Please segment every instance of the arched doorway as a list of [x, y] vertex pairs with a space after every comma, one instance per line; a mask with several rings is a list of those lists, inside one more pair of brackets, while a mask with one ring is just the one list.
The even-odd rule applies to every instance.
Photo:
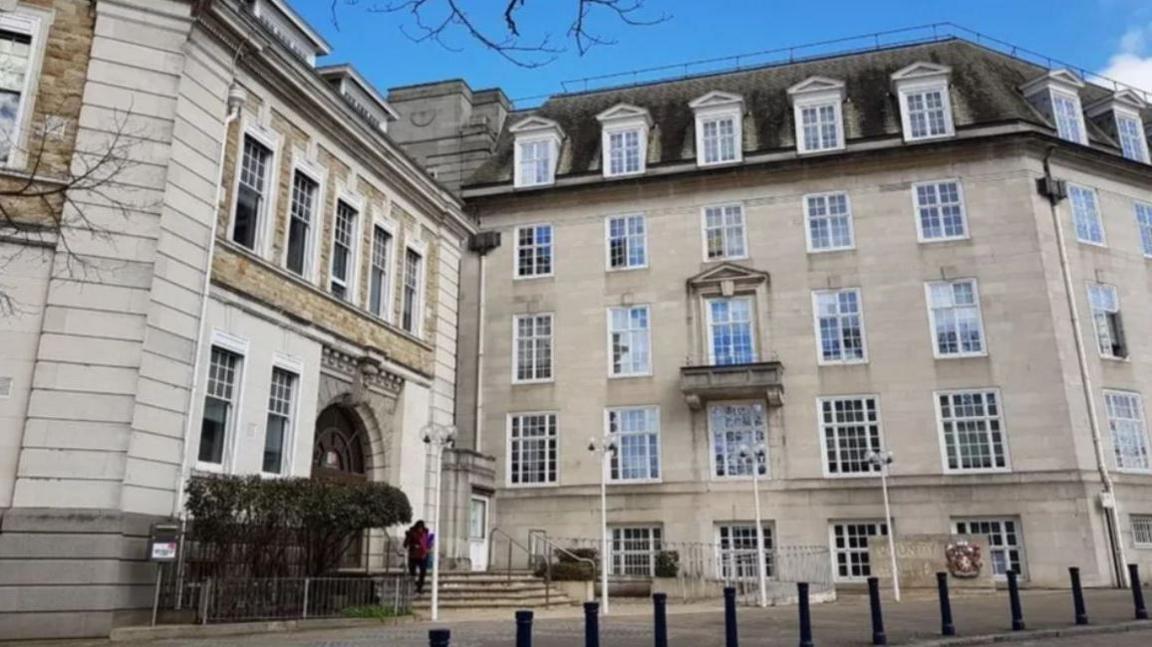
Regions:
[[365, 459], [368, 447], [363, 425], [356, 413], [341, 405], [331, 405], [322, 411], [317, 420], [312, 465], [312, 477], [317, 478], [337, 479], [341, 480], [352, 479], [362, 480], [366, 478], [366, 468]]
[[[368, 442], [365, 429], [358, 415], [348, 407], [335, 404], [324, 409], [317, 419], [311, 472], [312, 478], [329, 480], [362, 481], [366, 479], [366, 459], [368, 455]], [[341, 559], [340, 568], [364, 568], [364, 549], [366, 533], [359, 540], [352, 543]]]

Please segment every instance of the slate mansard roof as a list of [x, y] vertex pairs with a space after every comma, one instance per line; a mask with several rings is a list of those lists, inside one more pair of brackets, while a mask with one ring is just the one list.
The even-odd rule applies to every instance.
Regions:
[[[513, 138], [507, 128], [533, 114], [556, 121], [564, 135], [556, 178], [601, 173], [601, 124], [595, 116], [621, 102], [648, 109], [653, 123], [648, 151], [648, 168], [662, 164], [692, 162], [695, 158], [695, 120], [689, 102], [715, 90], [741, 95], [744, 101], [744, 156], [792, 149], [796, 146], [793, 112], [786, 89], [815, 75], [845, 82], [844, 127], [847, 142], [902, 136], [898, 99], [892, 90], [891, 74], [918, 61], [951, 66], [950, 91], [956, 130], [1022, 121], [1055, 131], [1055, 126], [1027, 102], [1019, 86], [1046, 73], [1048, 69], [959, 38], [947, 40], [684, 79], [582, 93], [554, 95], [538, 108], [510, 114], [493, 155], [466, 184], [473, 187], [513, 182]], [[1080, 91], [1082, 107], [1111, 96], [1114, 91], [1089, 83]], [[1088, 120], [1089, 143], [1118, 151], [1118, 144]], [[1144, 123], [1152, 123], [1146, 110]]]

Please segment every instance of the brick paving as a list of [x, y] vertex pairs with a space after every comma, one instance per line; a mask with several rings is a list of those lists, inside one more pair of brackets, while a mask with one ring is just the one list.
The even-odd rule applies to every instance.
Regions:
[[[512, 611], [477, 619], [475, 615], [448, 617], [439, 624], [420, 621], [396, 627], [376, 627], [213, 638], [157, 641], [146, 644], [158, 647], [206, 647], [224, 645], [247, 647], [426, 647], [428, 630], [434, 626], [452, 630], [452, 647], [511, 647], [515, 633]], [[1085, 593], [1092, 626], [1116, 626], [1127, 631], [1102, 634], [1080, 634], [1058, 637], [1046, 636], [1015, 643], [1021, 645], [1091, 645], [1131, 647], [1152, 645], [1152, 621], [1144, 628], [1132, 630], [1133, 613], [1129, 591], [1089, 590]], [[848, 594], [835, 603], [812, 606], [815, 645], [861, 646], [871, 644], [869, 613], [866, 597]], [[890, 644], [897, 645], [939, 641], [938, 603], [932, 593], [915, 593], [899, 604], [885, 599], [885, 623]], [[724, 643], [723, 615], [719, 605], [674, 605], [669, 606], [669, 636], [672, 647], [722, 647]], [[965, 638], [1010, 632], [1010, 618], [1006, 591], [986, 594], [969, 594], [953, 598], [954, 617], [959, 636]], [[771, 647], [795, 647], [798, 638], [796, 607], [753, 608], [743, 607], [738, 612], [741, 645]], [[602, 647], [629, 647], [651, 645], [651, 619], [647, 603], [620, 603], [613, 606], [613, 615], [602, 619]], [[1024, 591], [1023, 612], [1029, 631], [1073, 628], [1071, 596], [1068, 591]], [[578, 608], [542, 612], [535, 623], [534, 644], [538, 647], [584, 647], [583, 621]], [[107, 641], [35, 642], [40, 647], [90, 647], [110, 645]]]

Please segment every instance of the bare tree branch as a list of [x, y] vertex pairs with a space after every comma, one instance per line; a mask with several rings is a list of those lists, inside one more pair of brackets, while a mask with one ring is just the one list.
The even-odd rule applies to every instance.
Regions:
[[[94, 215], [97, 210], [109, 210], [127, 220], [131, 212], [147, 209], [143, 201], [135, 200], [138, 191], [125, 182], [125, 175], [134, 164], [128, 150], [141, 139], [127, 132], [128, 112], [114, 111], [108, 129], [102, 133], [87, 129], [82, 137], [76, 132], [75, 145], [69, 146], [59, 124], [53, 128], [48, 117], [42, 117], [28, 136], [29, 149], [16, 151], [27, 156], [26, 171], [0, 173], [0, 240], [5, 250], [0, 256], [0, 268], [13, 265], [17, 259], [35, 250], [51, 259], [53, 277], [83, 278], [125, 262], [104, 256], [94, 257], [78, 251], [75, 246], [82, 240], [109, 239], [112, 231]], [[27, 312], [13, 295], [13, 286], [0, 281], [0, 317]], [[9, 142], [6, 147], [16, 149], [19, 143]]]
[[[389, 14], [406, 14], [415, 30], [401, 24], [399, 31], [414, 42], [432, 41], [451, 51], [460, 51], [459, 47], [448, 43], [445, 39], [459, 33], [476, 42], [517, 66], [531, 69], [547, 65], [567, 51], [567, 47], [554, 44], [549, 31], [535, 37], [522, 34], [520, 18], [528, 0], [505, 0], [501, 17], [504, 31], [484, 27], [484, 16], [475, 15], [461, 6], [461, 0], [395, 0], [364, 5], [360, 0], [329, 0], [333, 24], [339, 29], [338, 15], [341, 7], [362, 7], [370, 13]], [[614, 21], [630, 27], [652, 26], [671, 19], [664, 13], [651, 17], [645, 15], [645, 0], [568, 0], [576, 4], [576, 13], [566, 29], [566, 39], [573, 44], [581, 57], [596, 46], [615, 45], [617, 41], [598, 32], [591, 25], [597, 12], [606, 15]]]

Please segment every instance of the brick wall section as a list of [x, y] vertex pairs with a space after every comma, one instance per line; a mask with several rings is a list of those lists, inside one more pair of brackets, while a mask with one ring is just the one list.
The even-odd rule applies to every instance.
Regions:
[[[335, 153], [323, 145], [317, 145], [316, 161], [327, 173], [317, 216], [319, 229], [314, 254], [316, 284], [295, 276], [281, 267], [287, 237], [293, 169], [293, 153], [307, 151], [311, 140], [306, 132], [296, 126], [291, 118], [274, 109], [269, 110], [271, 127], [280, 137], [274, 173], [276, 198], [271, 231], [271, 259], [261, 259], [253, 253], [225, 242], [219, 246], [213, 265], [213, 282], [239, 291], [280, 310], [309, 321], [337, 335], [386, 354], [395, 361], [431, 376], [434, 362], [431, 342], [422, 342], [371, 315], [364, 307], [368, 299], [373, 219], [383, 211], [397, 224], [391, 271], [392, 321], [399, 321], [404, 244], [419, 230], [419, 238], [426, 242], [423, 340], [435, 339], [439, 273], [437, 233], [422, 224], [377, 187], [356, 177], [352, 185], [353, 170]], [[356, 276], [356, 306], [328, 295], [333, 219], [342, 186], [364, 197], [364, 207], [359, 219], [360, 231]], [[240, 140], [243, 126], [238, 122], [230, 130], [225, 160], [224, 183], [218, 221], [219, 240], [228, 241], [231, 223], [235, 174], [241, 149]], [[263, 103], [252, 91], [245, 106], [246, 117], [256, 122]]]
[[[54, 20], [49, 28], [32, 117], [29, 122], [28, 159], [25, 170], [35, 168], [36, 175], [58, 178], [66, 177], [76, 143], [77, 125], [93, 38], [95, 17], [86, 0], [22, 0], [21, 6], [51, 10], [55, 12]], [[12, 215], [31, 219], [58, 218], [60, 204], [54, 200], [48, 213], [39, 201], [13, 201], [8, 210]], [[45, 140], [45, 119], [50, 119], [57, 125], [63, 125], [63, 130]], [[0, 189], [24, 180], [14, 180], [0, 176]]]

